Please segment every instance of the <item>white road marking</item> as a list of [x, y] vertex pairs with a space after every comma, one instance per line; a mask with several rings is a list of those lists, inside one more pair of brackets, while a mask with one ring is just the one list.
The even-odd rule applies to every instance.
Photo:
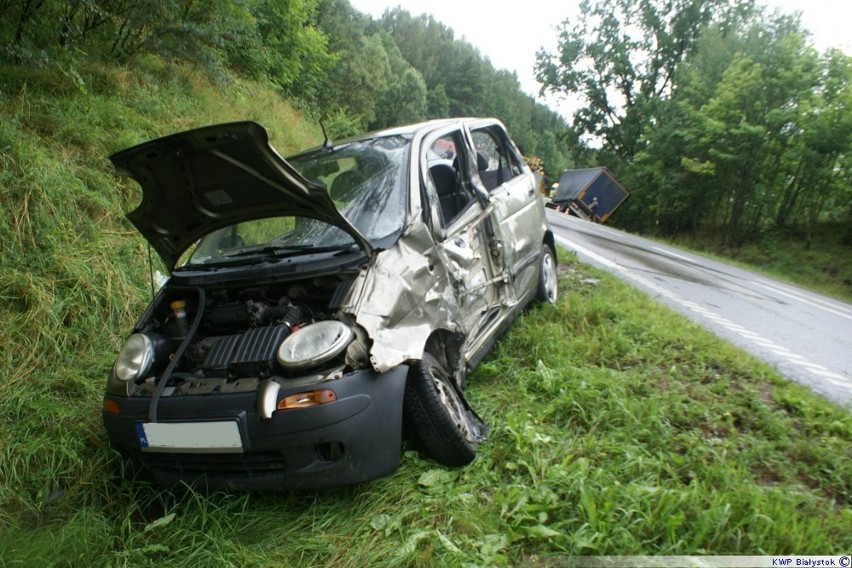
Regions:
[[799, 295], [785, 292], [775, 287], [763, 284], [759, 282], [755, 282], [755, 284], [776, 293], [790, 298], [809, 305], [826, 311], [833, 314], [852, 320], [852, 315], [834, 309], [836, 307], [842, 309], [838, 306], [827, 307], [827, 306], [805, 298]]
[[[604, 266], [622, 273], [628, 278], [698, 314], [711, 319], [728, 330], [784, 359], [789, 363], [817, 376], [838, 387], [852, 391], [852, 379], [829, 370], [821, 365], [814, 363], [782, 346], [727, 319], [696, 303], [682, 299], [675, 293], [665, 289], [624, 267], [589, 250], [584, 247], [557, 234], [555, 238], [560, 244], [581, 254]], [[769, 287], [758, 283], [759, 286]]]
[[815, 302], [821, 303], [825, 305], [848, 313], [852, 313], [852, 304], [846, 303], [840, 300], [836, 300], [826, 297], [813, 295], [804, 290], [797, 288], [792, 285], [786, 285], [777, 281], [770, 281], [758, 278], [755, 283], [780, 291], [795, 295], [804, 298], [808, 298]]
[[694, 260], [689, 258], [673, 252], [659, 247], [652, 247], [653, 249], [670, 256], [689, 262], [695, 262]]

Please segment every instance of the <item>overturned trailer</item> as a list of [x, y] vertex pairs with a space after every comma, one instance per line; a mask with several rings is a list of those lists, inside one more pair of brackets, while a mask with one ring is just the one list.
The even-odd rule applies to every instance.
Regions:
[[557, 210], [582, 218], [603, 223], [607, 221], [615, 211], [630, 195], [626, 188], [604, 167], [564, 171], [552, 198], [553, 203]]

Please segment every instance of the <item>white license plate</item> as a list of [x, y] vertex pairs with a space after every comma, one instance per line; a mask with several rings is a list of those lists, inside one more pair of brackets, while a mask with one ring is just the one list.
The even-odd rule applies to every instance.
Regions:
[[239, 426], [236, 421], [216, 421], [210, 422], [163, 423], [136, 423], [136, 430], [142, 451], [155, 452], [199, 453], [203, 452], [224, 453], [243, 453], [243, 446]]

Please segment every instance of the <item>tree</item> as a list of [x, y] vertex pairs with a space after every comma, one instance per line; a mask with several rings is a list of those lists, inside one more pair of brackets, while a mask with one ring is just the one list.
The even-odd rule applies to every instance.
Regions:
[[586, 103], [575, 115], [574, 124], [577, 129], [600, 140], [606, 149], [621, 161], [628, 162], [633, 158], [644, 130], [656, 113], [656, 106], [659, 101], [672, 95], [675, 88], [674, 78], [679, 66], [693, 50], [704, 26], [727, 13], [717, 9], [725, 0], [600, 0], [593, 4], [588, 0], [581, 2], [581, 16], [571, 28], [568, 19], [562, 23], [557, 55], [539, 52], [536, 65], [536, 75], [544, 91], [561, 95], [580, 95]]
[[407, 62], [402, 56], [399, 49], [393, 39], [385, 32], [378, 33], [387, 54], [389, 64], [385, 87], [380, 94], [376, 111], [376, 118], [370, 126], [372, 128], [383, 128], [401, 124], [417, 122], [425, 119], [427, 110], [427, 91], [425, 82], [420, 73]]
[[390, 74], [390, 62], [379, 35], [365, 36], [358, 36], [355, 44], [349, 46], [346, 50], [339, 52], [340, 60], [332, 71], [331, 80], [336, 87], [338, 105], [359, 122], [363, 131], [377, 120], [377, 106], [380, 95], [387, 87]]
[[852, 59], [838, 50], [831, 50], [823, 56], [819, 70], [819, 82], [807, 98], [802, 97], [796, 109], [798, 134], [789, 146], [783, 186], [779, 188], [774, 220], [776, 225], [785, 226], [790, 218], [804, 217], [808, 243], [821, 213], [830, 212], [840, 216], [852, 214], [852, 202], [850, 198], [848, 161], [852, 151]]
[[433, 88], [428, 90], [427, 95], [427, 117], [431, 119], [440, 118], [446, 118], [449, 114], [449, 101], [443, 84], [438, 84]]
[[391, 35], [399, 48], [402, 55], [423, 77], [429, 90], [434, 89], [438, 84], [446, 85], [446, 71], [455, 58], [456, 44], [453, 31], [429, 15], [413, 16], [408, 12], [399, 7], [384, 12], [379, 22], [380, 28]]
[[334, 61], [327, 48], [327, 38], [315, 24], [319, 0], [255, 0], [252, 4], [252, 10], [257, 22], [257, 29], [262, 42], [264, 57], [267, 63], [266, 72], [267, 76], [289, 94], [305, 100], [314, 101], [320, 95], [325, 83], [327, 74]]
[[848, 59], [835, 54], [821, 62], [797, 16], [768, 14], [751, 3], [722, 0], [601, 0], [593, 5], [586, 0], [582, 17], [569, 28], [569, 21], [562, 25], [558, 55], [539, 54], [536, 71], [545, 91], [580, 94], [586, 102], [574, 118], [575, 129], [603, 144], [595, 158], [598, 165], [611, 166], [633, 191], [633, 198], [619, 214], [619, 221], [634, 229], [657, 229], [669, 234], [706, 228], [717, 230], [728, 247], [762, 234], [769, 223], [782, 226], [793, 218], [811, 227], [826, 210], [844, 210], [838, 202], [846, 175], [844, 165], [850, 149], [850, 121]]

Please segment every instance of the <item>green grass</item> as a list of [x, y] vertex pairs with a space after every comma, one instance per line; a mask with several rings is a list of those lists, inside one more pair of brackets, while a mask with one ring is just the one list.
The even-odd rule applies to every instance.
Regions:
[[514, 326], [470, 380], [469, 399], [491, 428], [490, 439], [473, 465], [448, 470], [407, 450], [400, 470], [386, 478], [348, 488], [292, 494], [205, 494], [187, 489], [166, 490], [120, 476], [120, 462], [108, 452], [97, 414], [101, 382], [110, 361], [73, 361], [101, 376], [76, 383], [75, 403], [59, 408], [31, 382], [21, 387], [37, 407], [3, 424], [8, 435], [0, 467], [3, 509], [0, 555], [9, 566], [60, 560], [61, 565], [237, 565], [241, 566], [512, 565], [543, 556], [574, 554], [835, 554], [852, 546], [852, 416], [778, 377], [774, 372], [611, 277], [578, 264], [565, 264], [560, 305], [531, 309]]
[[388, 477], [349, 488], [287, 494], [208, 494], [185, 488], [167, 490], [124, 475], [121, 461], [109, 451], [100, 418], [102, 387], [118, 346], [148, 299], [147, 264], [143, 244], [122, 216], [139, 199], [131, 183], [115, 178], [104, 157], [112, 151], [173, 130], [249, 117], [271, 127], [276, 145], [284, 152], [321, 141], [318, 131], [263, 85], [237, 82], [217, 86], [187, 69], [148, 59], [131, 68], [105, 68], [94, 64], [71, 70], [0, 68], [0, 378], [0, 566], [470, 566], [526, 564], [539, 557], [573, 554], [838, 554], [852, 547], [852, 416], [782, 378], [773, 371], [610, 276], [574, 262], [563, 250], [560, 303], [531, 309], [521, 317], [470, 379], [468, 397], [492, 431], [475, 462], [462, 469], [444, 469], [407, 446], [400, 469]]

